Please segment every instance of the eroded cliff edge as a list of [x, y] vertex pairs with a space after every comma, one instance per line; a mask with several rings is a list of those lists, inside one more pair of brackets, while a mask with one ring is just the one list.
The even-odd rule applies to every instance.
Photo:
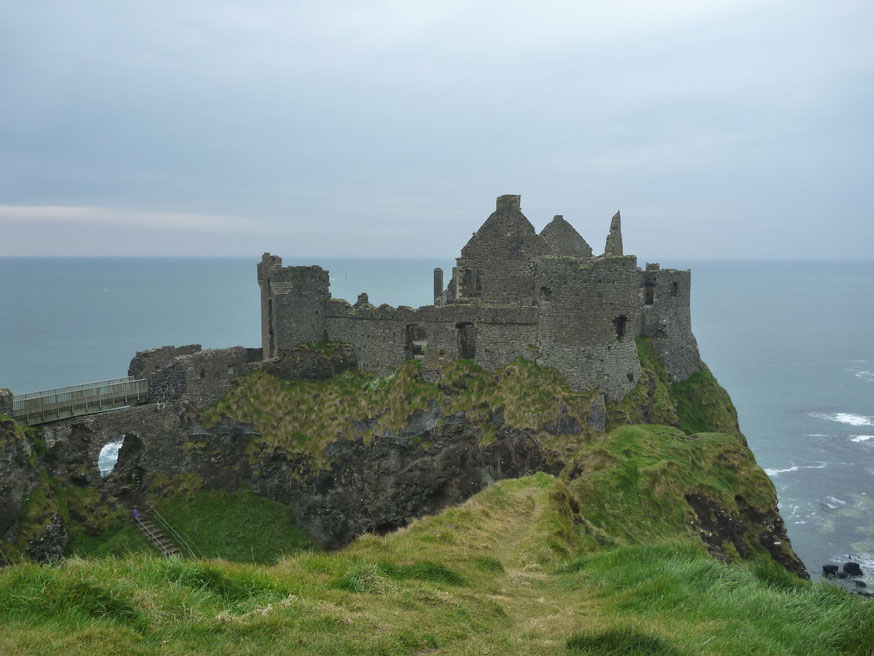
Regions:
[[[5, 513], [4, 551], [7, 560], [22, 554], [45, 561], [64, 552], [66, 533], [94, 535], [125, 519], [126, 505], [153, 498], [248, 486], [258, 494], [285, 503], [294, 511], [297, 524], [325, 548], [339, 547], [363, 532], [386, 532], [462, 501], [498, 480], [543, 471], [563, 481], [556, 499], [591, 546], [629, 544], [664, 537], [688, 538], [722, 560], [771, 558], [802, 577], [807, 574], [788, 542], [773, 486], [747, 448], [729, 397], [705, 368], [683, 383], [670, 383], [646, 337], [636, 344], [643, 374], [636, 388], [621, 403], [605, 405], [599, 393], [572, 391], [555, 371], [522, 358], [492, 374], [464, 360], [427, 370], [413, 360], [389, 376], [378, 377], [357, 371], [353, 350], [341, 344], [306, 345], [235, 378], [227, 393], [206, 408], [185, 401], [151, 405], [50, 424], [28, 436], [11, 422], [3, 423], [0, 460], [17, 473], [15, 491]], [[114, 472], [104, 480], [96, 467], [97, 453], [108, 440], [125, 437]]]

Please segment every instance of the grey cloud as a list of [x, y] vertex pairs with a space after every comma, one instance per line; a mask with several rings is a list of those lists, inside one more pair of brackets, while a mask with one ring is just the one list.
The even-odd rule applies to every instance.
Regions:
[[[196, 248], [215, 254], [283, 253], [452, 254], [488, 214], [498, 193], [523, 193], [523, 209], [537, 226], [561, 212], [597, 247], [614, 211], [622, 208], [628, 249], [670, 255], [870, 257], [874, 130], [874, 45], [869, 38], [874, 6], [867, 2], [638, 2], [587, 4], [575, 2], [358, 2], [7, 3], [0, 11], [0, 205], [78, 206], [135, 215], [183, 214], [230, 217], [241, 224], [238, 233], [181, 237], [156, 224], [147, 230], [120, 222], [112, 237], [83, 233], [56, 244], [57, 252], [122, 254], [136, 235], [137, 250], [162, 254]], [[0, 255], [16, 253], [43, 224], [0, 217]], [[853, 237], [842, 241], [827, 238], [835, 230]]]

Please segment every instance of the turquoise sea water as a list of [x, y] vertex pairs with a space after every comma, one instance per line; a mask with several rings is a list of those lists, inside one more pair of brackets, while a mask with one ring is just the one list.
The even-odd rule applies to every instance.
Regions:
[[[793, 545], [814, 575], [825, 562], [841, 562], [851, 555], [861, 560], [870, 586], [874, 584], [874, 345], [874, 262], [810, 262], [709, 261], [689, 260], [663, 261], [661, 265], [692, 269], [692, 317], [702, 356], [737, 405], [741, 424], [758, 461], [774, 480]], [[256, 258], [141, 258], [0, 258], [3, 303], [0, 315], [0, 385], [24, 392], [126, 375], [129, 360], [135, 351], [170, 344], [200, 343], [205, 347], [260, 346], [259, 297], [255, 271]], [[451, 259], [384, 260], [380, 259], [285, 258], [285, 264], [320, 264], [331, 271], [332, 295], [354, 301], [359, 292], [368, 291], [371, 302], [419, 306], [430, 302], [434, 266], [451, 267]]]

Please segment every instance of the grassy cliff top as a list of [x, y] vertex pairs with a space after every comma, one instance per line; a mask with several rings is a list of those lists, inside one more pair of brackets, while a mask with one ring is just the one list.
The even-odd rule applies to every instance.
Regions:
[[[0, 654], [264, 654], [570, 654], [870, 654], [874, 644], [874, 604], [829, 587], [800, 580], [768, 560], [756, 560], [748, 565], [723, 565], [684, 535], [681, 522], [643, 543], [621, 539], [623, 526], [597, 525], [598, 534], [617, 545], [595, 545], [588, 536], [599, 509], [562, 480], [541, 474], [498, 483], [463, 504], [384, 537], [364, 536], [337, 554], [300, 553], [269, 567], [214, 561], [165, 560], [141, 555], [119, 559], [69, 560], [55, 567], [17, 566], [0, 571]], [[624, 451], [635, 436], [621, 431], [604, 448], [615, 453]], [[647, 439], [665, 443], [677, 437], [652, 434]], [[617, 503], [617, 512], [627, 511], [632, 498]], [[622, 466], [615, 468], [615, 485], [622, 486]]]
[[259, 449], [265, 444], [279, 450], [304, 453], [318, 461], [325, 446], [339, 436], [372, 438], [376, 434], [397, 433], [404, 428], [415, 413], [438, 411], [441, 420], [461, 412], [488, 435], [490, 418], [498, 413], [507, 425], [541, 434], [544, 424], [557, 421], [563, 411], [584, 425], [598, 394], [594, 390], [583, 392], [571, 390], [555, 369], [539, 367], [534, 361], [520, 359], [494, 373], [489, 372], [469, 361], [460, 360], [443, 365], [439, 383], [425, 382], [420, 375], [420, 362], [412, 360], [391, 375], [379, 377], [363, 372], [346, 372], [328, 380], [312, 381], [300, 380], [288, 381], [264, 372], [257, 372], [240, 378], [228, 394], [202, 413], [201, 419], [207, 427], [217, 424], [223, 416], [253, 425], [262, 434]]

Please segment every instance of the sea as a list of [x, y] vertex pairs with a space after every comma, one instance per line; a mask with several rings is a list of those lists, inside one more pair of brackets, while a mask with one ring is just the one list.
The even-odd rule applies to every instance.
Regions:
[[[825, 563], [861, 562], [869, 586], [874, 586], [874, 261], [793, 261], [673, 259], [661, 260], [662, 266], [692, 269], [692, 319], [702, 358], [731, 395], [739, 413], [741, 427], [758, 462], [774, 482], [792, 545], [815, 577]], [[256, 257], [246, 258], [0, 258], [0, 385], [20, 393], [123, 376], [135, 351], [166, 345], [199, 343], [205, 348], [260, 345], [259, 291], [256, 279]], [[389, 259], [309, 257], [285, 259], [285, 264], [319, 264], [330, 270], [332, 295], [352, 301], [364, 290], [372, 303], [417, 306], [431, 303], [433, 267], [451, 270], [451, 258]]]

